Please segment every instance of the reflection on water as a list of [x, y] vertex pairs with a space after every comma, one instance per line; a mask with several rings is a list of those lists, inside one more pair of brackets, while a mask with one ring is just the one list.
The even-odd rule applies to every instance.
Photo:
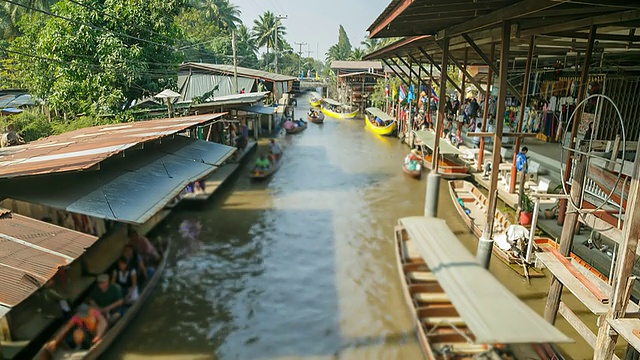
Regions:
[[[324, 124], [311, 124], [302, 134], [286, 136], [284, 161], [281, 169], [265, 182], [251, 183], [247, 176], [252, 159], [238, 173], [235, 182], [200, 210], [178, 209], [157, 231], [158, 236], [173, 238], [175, 251], [163, 276], [161, 288], [156, 289], [145, 308], [105, 356], [110, 359], [140, 359], [153, 358], [182, 359], [418, 359], [422, 357], [400, 288], [393, 250], [393, 229], [398, 217], [422, 214], [424, 205], [424, 183], [405, 177], [399, 168], [408, 149], [393, 138], [383, 138], [364, 130], [363, 120], [337, 120], [327, 117]], [[540, 313], [543, 309], [549, 279], [534, 280], [531, 285], [493, 258], [491, 269], [503, 283]], [[439, 213], [474, 254], [476, 241], [457, 214], [449, 199], [445, 186], [441, 186]], [[566, 347], [577, 359], [590, 357], [584, 342]], [[300, 108], [297, 113], [305, 113], [309, 108]], [[560, 323], [561, 329], [567, 331], [566, 324]], [[577, 334], [566, 331], [576, 340]]]

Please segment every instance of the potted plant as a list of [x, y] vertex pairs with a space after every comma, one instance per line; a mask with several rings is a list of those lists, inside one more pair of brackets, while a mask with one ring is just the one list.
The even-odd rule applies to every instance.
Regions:
[[519, 221], [521, 225], [526, 226], [531, 224], [533, 215], [534, 205], [531, 199], [524, 193], [522, 200], [520, 215]]

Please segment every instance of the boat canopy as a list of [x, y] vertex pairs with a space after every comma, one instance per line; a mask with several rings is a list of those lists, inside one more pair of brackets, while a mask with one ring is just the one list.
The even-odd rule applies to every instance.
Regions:
[[310, 92], [310, 97], [311, 99], [315, 99], [319, 100], [322, 99], [322, 95], [318, 94], [320, 93], [314, 92]]
[[371, 107], [364, 109], [368, 112], [386, 122], [387, 121], [394, 121], [395, 119], [381, 110], [375, 107]]
[[[415, 131], [415, 133], [418, 138], [423, 144], [433, 150], [435, 139], [435, 134], [430, 131]], [[448, 142], [443, 139], [441, 139], [439, 143], [439, 154], [452, 154], [456, 155], [461, 153], [459, 150]]]
[[445, 221], [441, 219], [416, 216], [403, 218], [399, 220], [418, 249], [421, 256], [434, 275], [464, 321], [475, 336], [475, 342], [479, 344], [523, 344], [546, 343], [564, 343], [573, 341], [552, 325], [546, 321], [532, 309], [521, 301], [494, 277], [488, 270], [482, 267], [448, 227]]
[[328, 104], [335, 106], [342, 106], [344, 105], [339, 102], [329, 98], [325, 98], [322, 100]]

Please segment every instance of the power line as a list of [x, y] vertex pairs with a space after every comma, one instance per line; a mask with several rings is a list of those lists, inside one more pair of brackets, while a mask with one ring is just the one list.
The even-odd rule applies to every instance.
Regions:
[[299, 45], [299, 53], [298, 51], [299, 59], [299, 69], [298, 74], [301, 74], [301, 68], [302, 50], [302, 46], [305, 45], [309, 45], [305, 42], [296, 42], [293, 44], [298, 45]]

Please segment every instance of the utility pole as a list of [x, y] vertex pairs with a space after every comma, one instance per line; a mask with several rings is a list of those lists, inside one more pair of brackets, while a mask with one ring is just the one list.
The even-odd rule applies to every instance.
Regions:
[[307, 44], [307, 58], [310, 58], [310, 54], [314, 52], [310, 50], [310, 46], [311, 45]]
[[234, 69], [234, 79], [235, 91], [234, 91], [237, 95], [238, 91], [238, 87], [237, 68], [237, 59], [236, 48], [235, 31], [232, 31], [232, 50]]
[[288, 14], [284, 16], [278, 15], [275, 20], [275, 26], [274, 41], [274, 45], [275, 65], [275, 73], [278, 73], [278, 55], [277, 50], [278, 50], [277, 46], [278, 42], [278, 36], [279, 20], [288, 18]]
[[296, 45], [299, 45], [299, 53], [298, 51], [299, 59], [299, 72], [297, 73], [301, 74], [301, 67], [302, 51], [302, 47], [303, 45], [307, 45], [307, 43], [303, 42], [295, 42]]

